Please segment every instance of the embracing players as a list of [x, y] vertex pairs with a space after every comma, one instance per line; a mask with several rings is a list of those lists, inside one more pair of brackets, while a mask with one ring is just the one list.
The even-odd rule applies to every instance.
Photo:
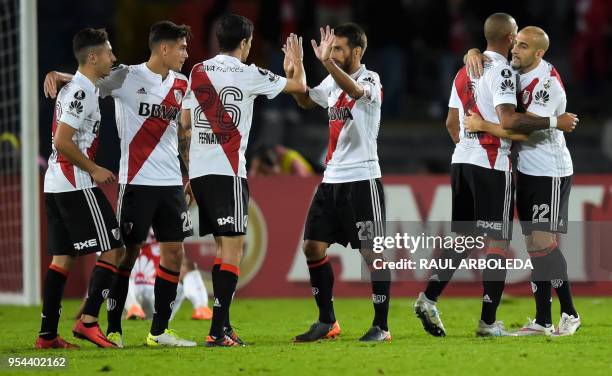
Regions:
[[[185, 198], [178, 154], [178, 120], [181, 104], [187, 88], [187, 78], [178, 73], [187, 57], [188, 26], [175, 24], [169, 21], [161, 21], [151, 27], [149, 37], [150, 59], [145, 63], [130, 66], [122, 65], [113, 70], [109, 76], [97, 82], [101, 97], [112, 96], [115, 100], [116, 120], [121, 146], [117, 215], [127, 252], [120, 263], [116, 277], [108, 296], [108, 338], [119, 346], [123, 347], [121, 320], [129, 284], [130, 273], [151, 226], [160, 244], [160, 261], [155, 280], [155, 312], [146, 342], [150, 346], [196, 346], [195, 342], [180, 338], [175, 331], [168, 329], [168, 323], [175, 300], [183, 256], [183, 239], [192, 234], [192, 226]], [[46, 77], [45, 91], [52, 95], [55, 83], [66, 79], [66, 74], [51, 73]]]
[[[379, 128], [383, 95], [379, 75], [360, 64], [368, 43], [365, 33], [357, 24], [348, 23], [334, 28], [321, 28], [321, 40], [319, 45], [312, 41], [314, 52], [329, 74], [319, 85], [304, 94], [293, 95], [299, 106], [308, 110], [318, 106], [329, 109], [329, 141], [324, 176], [311, 203], [306, 222], [303, 248], [307, 261], [312, 289], [319, 311], [319, 318], [306, 332], [295, 337], [295, 342], [309, 342], [338, 336], [341, 330], [335, 316], [333, 305], [333, 270], [326, 252], [328, 247], [335, 242], [359, 250], [370, 270], [375, 315], [371, 328], [361, 337], [360, 341], [390, 341], [391, 337], [387, 322], [390, 293], [390, 271], [386, 269], [375, 270], [372, 266], [376, 256], [371, 249], [374, 236], [383, 236], [385, 228], [385, 202], [377, 151], [377, 137]], [[286, 60], [285, 69], [289, 78], [294, 73], [292, 65]]]
[[[459, 234], [483, 234], [487, 236], [486, 259], [504, 261], [512, 233], [514, 187], [509, 156], [511, 141], [488, 133], [471, 133], [466, 130], [464, 116], [473, 113], [478, 114], [488, 121], [499, 124], [498, 128], [506, 129], [515, 133], [527, 133], [537, 130], [555, 128], [572, 131], [577, 120], [573, 114], [552, 115], [542, 118], [516, 112], [517, 83], [515, 74], [506, 57], [516, 41], [517, 27], [515, 20], [506, 13], [495, 13], [487, 18], [484, 27], [487, 49], [484, 54], [489, 60], [484, 66], [482, 77], [470, 77], [465, 66], [458, 72], [452, 86], [447, 123], [451, 135], [456, 143], [451, 166], [451, 185], [453, 193], [452, 218], [452, 230]], [[506, 269], [486, 268], [482, 274], [483, 293], [481, 317], [476, 332], [477, 336], [501, 336], [508, 335], [501, 321], [496, 321], [496, 312], [503, 292], [506, 275]], [[453, 275], [454, 269], [434, 270], [425, 291], [419, 295], [414, 308], [426, 331], [435, 336], [445, 336], [445, 330], [436, 307], [437, 300]], [[451, 259], [456, 266], [458, 260], [467, 256], [467, 252], [459, 253], [447, 248], [440, 256], [444, 259]]]
[[254, 99], [264, 94], [270, 100], [282, 92], [292, 94], [306, 92], [306, 80], [302, 63], [302, 41], [293, 35], [288, 39], [285, 52], [296, 68], [293, 78], [286, 79], [254, 65], [244, 64], [249, 54], [253, 37], [253, 23], [241, 15], [230, 14], [220, 18], [216, 32], [220, 53], [213, 58], [194, 65], [190, 74], [188, 95], [183, 102], [182, 125], [185, 129], [191, 129], [192, 136], [189, 152], [189, 174], [191, 185], [199, 211], [200, 236], [213, 234], [217, 245], [217, 257], [212, 273], [214, 295], [213, 316], [210, 331], [206, 341], [207, 346], [235, 346], [244, 344], [228, 324], [231, 301], [235, 292], [240, 272], [239, 267], [244, 246], [248, 220], [248, 206], [249, 196], [245, 154], [252, 120]]
[[[529, 138], [518, 143], [517, 206], [527, 250], [532, 261], [532, 289], [536, 303], [536, 317], [518, 331], [517, 335], [573, 335], [581, 324], [581, 320], [574, 306], [567, 275], [567, 263], [557, 244], [556, 233], [567, 233], [568, 219], [568, 206], [573, 170], [572, 161], [563, 133], [557, 129], [552, 128], [528, 133]], [[565, 112], [567, 102], [564, 86], [556, 69], [542, 58], [550, 45], [548, 35], [540, 28], [528, 25], [518, 33], [512, 53], [512, 67], [520, 73], [518, 97], [519, 104], [527, 114], [540, 117], [559, 116]], [[470, 131], [484, 131], [500, 137], [512, 138], [517, 132], [509, 132], [495, 124], [484, 121], [476, 114], [465, 119], [465, 126]], [[555, 288], [561, 307], [561, 317], [556, 331], [552, 323], [551, 304], [551, 287]]]

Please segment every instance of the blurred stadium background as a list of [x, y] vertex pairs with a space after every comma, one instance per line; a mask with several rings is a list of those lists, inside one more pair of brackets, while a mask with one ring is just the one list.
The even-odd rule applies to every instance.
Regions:
[[[216, 19], [225, 12], [237, 12], [251, 19], [255, 25], [254, 40], [249, 61], [282, 75], [281, 41], [292, 31], [306, 39], [318, 38], [318, 26], [353, 21], [363, 26], [368, 36], [368, 49], [362, 62], [381, 76], [385, 94], [378, 152], [386, 184], [388, 220], [401, 221], [450, 220], [450, 192], [447, 175], [453, 146], [444, 125], [451, 82], [465, 52], [472, 47], [485, 48], [481, 25], [490, 13], [505, 11], [514, 16], [520, 27], [536, 24], [547, 30], [552, 45], [545, 58], [556, 66], [564, 81], [568, 96], [568, 110], [581, 116], [578, 131], [566, 136], [577, 174], [569, 213], [571, 221], [612, 220], [612, 54], [612, 0], [559, 0], [555, 1], [399, 0], [379, 1], [357, 0], [264, 0], [260, 1], [168, 0], [93, 0], [82, 2], [63, 0], [48, 1], [0, 0], [1, 39], [0, 52], [0, 143], [0, 253], [0, 298], [5, 301], [38, 303], [37, 279], [24, 271], [39, 269], [49, 263], [44, 251], [45, 226], [42, 211], [37, 220], [32, 214], [41, 208], [29, 199], [36, 196], [35, 163], [42, 174], [50, 152], [51, 122], [54, 103], [42, 95], [42, 82], [48, 70], [73, 71], [77, 68], [70, 48], [73, 34], [85, 26], [106, 27], [119, 63], [138, 64], [148, 59], [147, 35], [150, 25], [162, 18], [191, 25], [193, 34], [183, 73], [188, 74], [192, 65], [217, 53], [213, 31]], [[253, 178], [250, 182], [252, 193], [250, 231], [240, 296], [309, 296], [307, 269], [300, 251], [302, 230], [309, 201], [320, 178], [315, 175], [311, 177], [281, 176]], [[290, 97], [282, 95], [271, 101], [261, 100], [256, 103], [248, 155], [267, 146], [281, 145], [301, 153], [319, 174], [327, 144], [327, 116], [325, 110], [300, 111]], [[607, 294], [612, 279], [610, 255], [603, 252], [587, 252], [591, 243], [584, 238], [569, 241], [570, 279], [585, 282], [577, 287], [579, 293]], [[359, 254], [332, 248], [338, 275], [337, 296], [368, 296], [369, 286], [361, 281]], [[112, 101], [104, 99], [101, 103], [103, 126], [97, 161], [111, 170], [118, 171], [119, 149]], [[187, 244], [187, 253], [207, 272], [214, 256], [214, 241], [194, 238]], [[88, 257], [80, 262], [67, 289], [67, 297], [83, 297], [92, 259]], [[309, 45], [305, 42], [305, 63], [309, 86], [315, 86], [325, 76]], [[466, 273], [449, 292], [460, 294], [478, 294], [477, 276]], [[530, 294], [525, 273], [512, 277], [511, 293]], [[402, 288], [396, 288], [397, 294], [413, 294], [427, 275], [416, 275]], [[520, 232], [515, 231], [514, 249], [524, 254]], [[116, 186], [105, 189], [112, 202], [116, 201]]]

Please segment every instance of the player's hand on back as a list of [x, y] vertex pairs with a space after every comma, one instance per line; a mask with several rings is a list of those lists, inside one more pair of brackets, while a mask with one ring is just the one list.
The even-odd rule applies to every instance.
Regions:
[[469, 132], [475, 132], [482, 131], [482, 126], [484, 122], [483, 118], [477, 113], [476, 113], [471, 110], [469, 110], [469, 115], [465, 115], [464, 118], [464, 125], [465, 129]]
[[43, 86], [44, 93], [46, 98], [54, 99], [56, 97], [58, 89], [58, 85], [60, 87], [67, 82], [71, 80], [67, 77], [59, 72], [55, 71], [51, 71], [46, 75]]
[[322, 27], [320, 28], [321, 38], [319, 46], [314, 39], [311, 42], [314, 52], [316, 56], [321, 62], [325, 62], [330, 59], [332, 47], [333, 43], [335, 39], [334, 30], [328, 25], [324, 28]]
[[464, 62], [468, 71], [469, 77], [480, 78], [484, 72], [484, 63], [491, 60], [487, 56], [481, 53], [479, 49], [473, 48], [468, 51], [464, 58]]
[[104, 185], [105, 184], [109, 184], [115, 181], [116, 179], [115, 175], [110, 171], [107, 169], [100, 166], [96, 166], [90, 173], [90, 174], [94, 181], [98, 184]]
[[579, 119], [577, 115], [572, 113], [565, 113], [557, 117], [557, 129], [558, 129], [564, 132], [572, 132], [576, 127], [579, 121]]

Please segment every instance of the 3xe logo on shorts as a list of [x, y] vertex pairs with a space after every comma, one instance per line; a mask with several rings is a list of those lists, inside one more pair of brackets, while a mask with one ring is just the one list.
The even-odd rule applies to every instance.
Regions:
[[95, 247], [99, 244], [97, 244], [97, 241], [94, 237], [94, 239], [90, 239], [82, 242], [78, 242], [73, 244], [73, 245], [76, 251], [81, 250], [88, 248]]
[[219, 218], [217, 219], [218, 225], [221, 226], [228, 224], [234, 224], [234, 217], [232, 216], [227, 216], [229, 217]]
[[500, 231], [502, 230], [502, 224], [499, 222], [477, 220], [476, 225], [477, 228], [490, 229]]

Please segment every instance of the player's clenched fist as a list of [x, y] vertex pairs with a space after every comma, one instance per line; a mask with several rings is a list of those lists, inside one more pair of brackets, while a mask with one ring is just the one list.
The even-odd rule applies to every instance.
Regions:
[[558, 129], [564, 132], [572, 132], [576, 127], [579, 121], [578, 117], [576, 114], [570, 113], [565, 113], [557, 117], [557, 129]]
[[95, 167], [90, 173], [90, 175], [97, 184], [109, 184], [115, 181], [116, 179], [115, 175], [110, 171], [107, 169], [100, 166]]

